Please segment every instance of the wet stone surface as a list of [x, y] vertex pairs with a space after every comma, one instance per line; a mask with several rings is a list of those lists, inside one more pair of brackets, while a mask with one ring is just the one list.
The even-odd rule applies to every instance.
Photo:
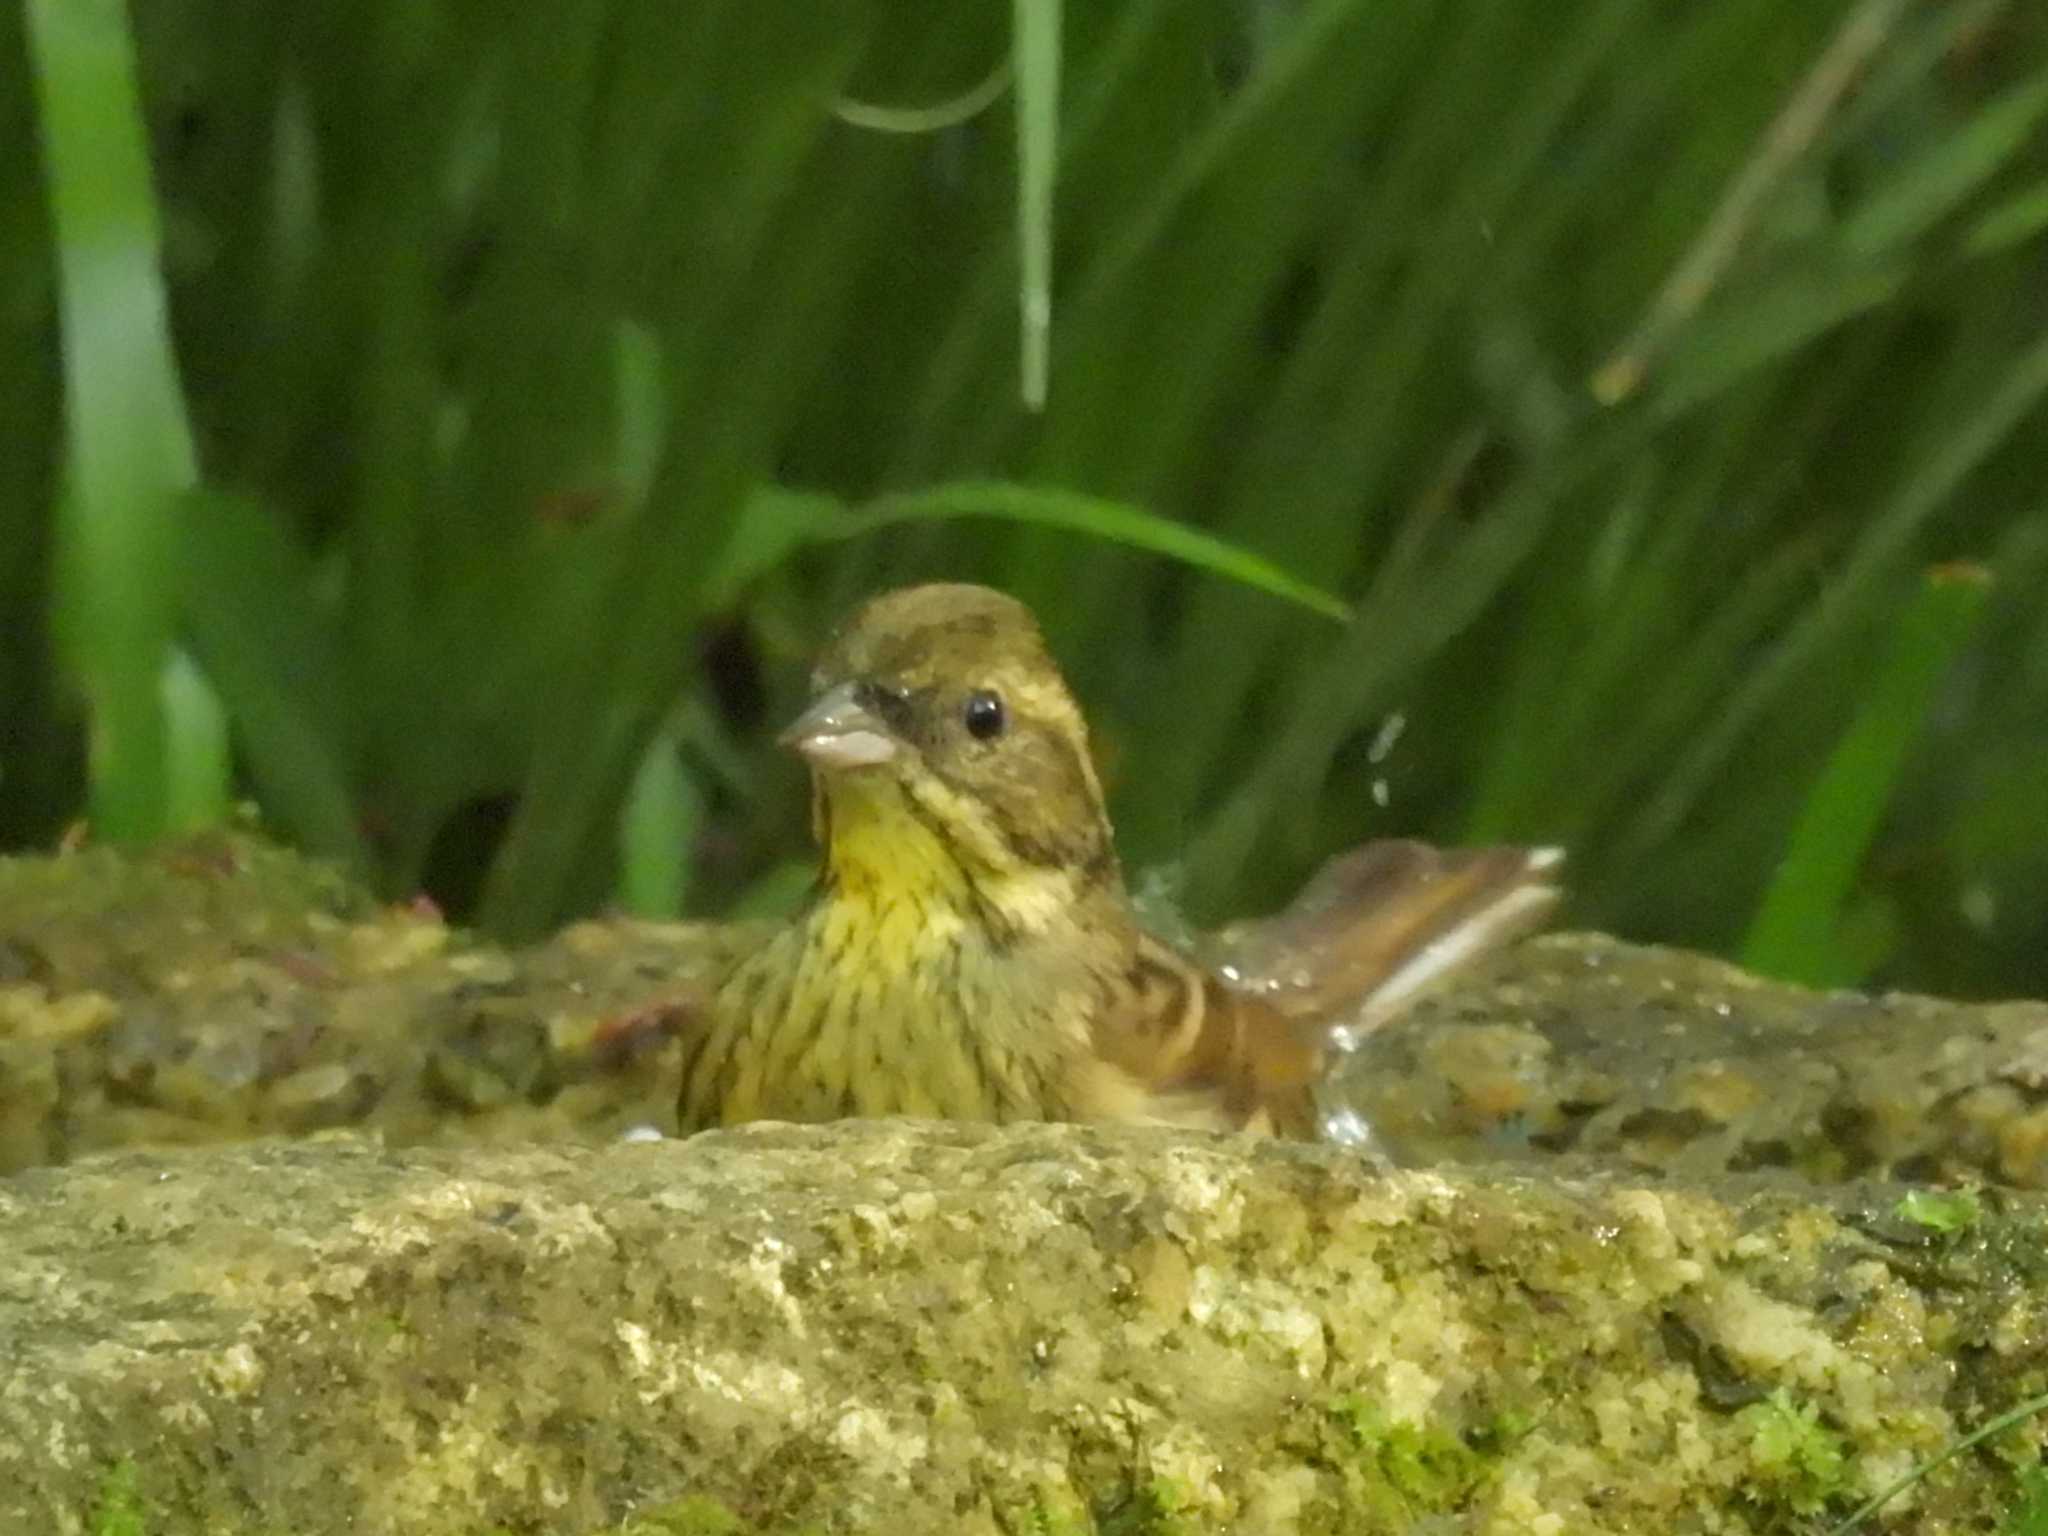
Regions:
[[470, 940], [425, 907], [375, 905], [330, 874], [250, 837], [215, 836], [143, 859], [95, 849], [56, 858], [0, 860], [0, 1035], [0, 1172], [130, 1144], [189, 1144], [355, 1127], [396, 1141], [612, 1138], [633, 1124], [663, 1124], [672, 1112], [675, 1031], [722, 936], [701, 926], [590, 922], [516, 955]]
[[1818, 994], [1765, 981], [1710, 958], [1587, 935], [1553, 935], [1489, 961], [1459, 986], [1429, 998], [1369, 1039], [1338, 1075], [1334, 1093], [1359, 1109], [1401, 1161], [1542, 1163], [1564, 1154], [1569, 1162], [1679, 1177], [1777, 1169], [1817, 1183], [1872, 1176], [1932, 1181], [1983, 1180], [2036, 1189], [2048, 1182], [2048, 1003], [1965, 1005], [1906, 995]]
[[[2048, 1378], [2048, 1204], [2002, 1194], [1944, 1230], [1900, 1218], [1897, 1188], [1846, 1187], [1818, 1200], [1745, 1179], [1683, 1187], [1476, 1170], [1385, 1173], [1346, 1148], [1126, 1129], [870, 1121], [744, 1129], [649, 1145], [387, 1149], [353, 1137], [101, 1156], [0, 1181], [0, 1333], [11, 1345], [0, 1395], [0, 1532], [85, 1532], [118, 1487], [152, 1536], [276, 1527], [304, 1536], [498, 1530], [583, 1532], [656, 1511], [693, 1511], [687, 1530], [879, 1533], [1464, 1533], [1619, 1536], [1643, 1532], [1809, 1533]], [[1955, 1534], [1996, 1529], [2041, 1438], [2030, 1422], [1988, 1454], [1954, 1460], [1869, 1529]]]
[[[733, 936], [700, 926], [591, 921], [516, 953], [450, 931], [432, 911], [375, 905], [334, 877], [250, 838], [221, 836], [140, 860], [94, 850], [0, 867], [0, 1532], [292, 1532], [1085, 1533], [1811, 1533], [2048, 1380], [2048, 1110], [2048, 1006], [1805, 994], [1696, 956], [1562, 934], [1503, 955], [1370, 1036], [1330, 1085], [1404, 1167], [1357, 1149], [1078, 1126], [771, 1125], [642, 1147], [621, 1133], [668, 1124], [680, 1037]], [[1888, 1505], [1868, 1531], [1999, 1531], [2043, 1438], [2032, 1419]]]
[[[448, 928], [432, 910], [376, 906], [332, 875], [252, 838], [217, 836], [141, 860], [95, 849], [58, 858], [0, 860], [0, 1172], [123, 1145], [199, 1142], [346, 1128], [373, 1130], [393, 1142], [612, 1138], [631, 1126], [669, 1127], [679, 1039], [731, 936], [701, 925], [587, 921], [530, 950], [504, 952]], [[1401, 1165], [1548, 1161], [1681, 1176], [1776, 1169], [1816, 1183], [1870, 1176], [2048, 1186], [2048, 1004], [1963, 1005], [1910, 996], [1823, 995], [1765, 982], [1711, 958], [1586, 935], [1551, 935], [1494, 958], [1371, 1035], [1332, 1078], [1331, 1102], [1356, 1108]]]

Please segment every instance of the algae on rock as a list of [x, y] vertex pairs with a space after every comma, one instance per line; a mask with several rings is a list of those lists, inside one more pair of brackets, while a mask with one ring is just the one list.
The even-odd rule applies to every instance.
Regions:
[[611, 1139], [630, 1126], [670, 1120], [676, 1070], [672, 1023], [692, 980], [715, 956], [722, 935], [702, 925], [595, 922], [570, 928], [544, 946], [508, 954], [448, 928], [430, 907], [377, 905], [329, 871], [248, 835], [217, 833], [139, 857], [97, 847], [48, 858], [0, 859], [0, 1173], [124, 1145], [192, 1144], [358, 1127], [397, 1141]]
[[[707, 925], [590, 920], [526, 951], [497, 950], [413, 906], [379, 907], [330, 873], [245, 834], [215, 834], [145, 857], [96, 848], [52, 858], [0, 859], [0, 1172], [123, 1145], [205, 1142], [356, 1127], [395, 1141], [609, 1140], [631, 1126], [670, 1127], [681, 1036], [695, 1026], [692, 1004], [733, 937]], [[1569, 1161], [1686, 1178], [1775, 1167], [1821, 1182], [1857, 1177], [1968, 1178], [2048, 1188], [2048, 1003], [1964, 1006], [1924, 998], [1818, 994], [1763, 981], [1705, 957], [1560, 934], [1505, 952], [1371, 1035], [1332, 1086], [1408, 1164]]]
[[[893, 1122], [751, 1129], [656, 1145], [617, 1145], [622, 1129], [668, 1123], [679, 1033], [730, 935], [700, 926], [591, 921], [522, 953], [491, 949], [411, 907], [378, 907], [332, 876], [248, 837], [221, 835], [139, 859], [102, 851], [0, 862], [0, 1174], [0, 1259], [0, 1536], [112, 1536], [102, 1516], [163, 1536], [203, 1532], [794, 1533], [1174, 1536], [1178, 1533], [1805, 1534], [2048, 1381], [2048, 1203], [2010, 1187], [2048, 1185], [2048, 1006], [1809, 995], [1694, 957], [1569, 934], [1525, 944], [1371, 1036], [1333, 1085], [1418, 1171], [1388, 1173], [1349, 1149], [1070, 1126], [990, 1128]], [[1874, 1531], [1985, 1532], [2032, 1490], [2041, 1431], [2032, 1421], [1940, 1470], [1875, 1517]], [[1838, 1180], [1903, 1174], [1988, 1180], [1975, 1196]]]
[[[97, 1158], [0, 1182], [0, 1331], [14, 1351], [0, 1394], [0, 1532], [80, 1532], [109, 1463], [128, 1460], [157, 1536], [278, 1517], [299, 1536], [457, 1529], [587, 1531], [693, 1494], [753, 1528], [917, 1534], [1154, 1526], [1254, 1532], [1806, 1532], [1819, 1511], [1838, 1513], [2048, 1377], [2048, 1207], [2032, 1196], [2001, 1196], [1969, 1232], [1902, 1246], [1864, 1230], [1898, 1192], [1851, 1189], [1822, 1201], [1751, 1181], [1688, 1190], [1482, 1172], [1380, 1173], [1344, 1149], [1069, 1126], [1008, 1128], [869, 1122], [751, 1129], [647, 1146], [388, 1150], [348, 1138]], [[1959, 1458], [1881, 1517], [1876, 1530], [1987, 1530], [2019, 1486], [2006, 1458]], [[2039, 1444], [2029, 1425], [2002, 1448]]]

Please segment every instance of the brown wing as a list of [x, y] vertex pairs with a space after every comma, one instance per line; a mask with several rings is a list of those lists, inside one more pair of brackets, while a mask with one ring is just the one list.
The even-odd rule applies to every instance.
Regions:
[[1112, 999], [1093, 1022], [1093, 1055], [1073, 1089], [1077, 1108], [1085, 1117], [1151, 1121], [1304, 1136], [1316, 1133], [1315, 1085], [1323, 1071], [1326, 1048], [1348, 1032], [1372, 1028], [1464, 963], [1538, 926], [1561, 895], [1554, 879], [1563, 857], [1556, 850], [1504, 848], [1441, 851], [1416, 842], [1371, 843], [1331, 862], [1285, 912], [1219, 934], [1204, 965], [1147, 936]]
[[1092, 1081], [1077, 1085], [1085, 1112], [1093, 1116], [1303, 1136], [1313, 1133], [1315, 1118], [1311, 1089], [1321, 1072], [1321, 1052], [1287, 1017], [1258, 998], [1235, 991], [1166, 945], [1145, 935], [1130, 970], [1111, 1005], [1098, 1014], [1093, 1031]]

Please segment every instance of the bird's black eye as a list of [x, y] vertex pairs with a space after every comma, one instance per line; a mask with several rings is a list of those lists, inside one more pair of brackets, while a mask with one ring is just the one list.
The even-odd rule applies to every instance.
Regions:
[[981, 689], [969, 694], [964, 706], [963, 720], [968, 733], [977, 740], [990, 741], [1003, 733], [1007, 723], [1006, 710], [999, 694], [992, 690]]

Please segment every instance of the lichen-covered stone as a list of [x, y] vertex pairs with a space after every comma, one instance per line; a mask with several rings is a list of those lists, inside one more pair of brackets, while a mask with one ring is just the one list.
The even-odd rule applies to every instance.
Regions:
[[[356, 1127], [393, 1142], [608, 1141], [631, 1126], [671, 1126], [680, 1039], [733, 934], [712, 925], [590, 920], [532, 948], [507, 953], [447, 927], [431, 909], [377, 905], [330, 872], [245, 834], [213, 834], [146, 856], [92, 848], [51, 858], [0, 859], [0, 1172], [126, 1145], [195, 1143]], [[2048, 1187], [2048, 1004], [1963, 1005], [1906, 996], [1822, 995], [1765, 981], [1703, 956], [1560, 934], [1495, 957], [1370, 1036], [1332, 1085], [1402, 1163], [1419, 1166], [1511, 1160], [1564, 1168], [1603, 1166], [1689, 1178], [1771, 1167], [1818, 1182], [1883, 1176]]]
[[[387, 1150], [352, 1137], [101, 1157], [0, 1182], [0, 1533], [83, 1533], [115, 1483], [154, 1536], [233, 1530], [337, 1533], [665, 1531], [982, 1532], [1525, 1533], [1806, 1532], [2048, 1380], [2048, 1204], [2011, 1193], [1929, 1226], [1875, 1186], [1815, 1198], [1751, 1180], [1683, 1188], [1478, 1171], [1380, 1173], [1344, 1149], [1057, 1125], [1010, 1130], [873, 1121], [604, 1148]], [[2041, 1436], [2030, 1426], [1943, 1468], [1869, 1527], [1939, 1536], [1993, 1530]]]
[[2029, 1188], [2048, 1188], [2048, 1002], [1966, 1005], [1903, 994], [1818, 993], [1766, 980], [1709, 957], [1584, 934], [1550, 935], [1494, 957], [1370, 1037], [1339, 1074], [1334, 1093], [1357, 1110], [1402, 1160], [1420, 1163], [1578, 1160], [1686, 1178], [1781, 1168], [1818, 1183], [1864, 1177], [1989, 1180]]
[[[591, 921], [528, 951], [500, 951], [248, 837], [229, 834], [134, 859], [103, 850], [0, 862], [0, 1173], [0, 1249], [0, 1536], [293, 1532], [738, 1536], [775, 1531], [1151, 1536], [1198, 1533], [1812, 1533], [1971, 1426], [2048, 1386], [2048, 1205], [2022, 1193], [1831, 1184], [1876, 1175], [2048, 1185], [2048, 1006], [1809, 994], [1694, 956], [1563, 935], [1503, 955], [1372, 1036], [1331, 1086], [1415, 1172], [1387, 1174], [1353, 1151], [1068, 1127], [774, 1126], [662, 1145], [569, 1147], [668, 1119], [678, 1033], [729, 935], [703, 926]], [[1888, 1504], [1869, 1529], [1937, 1535], [2002, 1529], [2042, 1438], [2031, 1420]], [[297, 1136], [191, 1152], [94, 1152]]]
[[396, 1141], [611, 1138], [630, 1125], [669, 1120], [674, 1096], [676, 1012], [723, 939], [704, 925], [595, 922], [513, 956], [447, 927], [430, 907], [377, 905], [330, 871], [246, 834], [214, 833], [143, 856], [92, 847], [52, 857], [0, 859], [0, 1173], [124, 1145], [198, 1143], [356, 1126]]

